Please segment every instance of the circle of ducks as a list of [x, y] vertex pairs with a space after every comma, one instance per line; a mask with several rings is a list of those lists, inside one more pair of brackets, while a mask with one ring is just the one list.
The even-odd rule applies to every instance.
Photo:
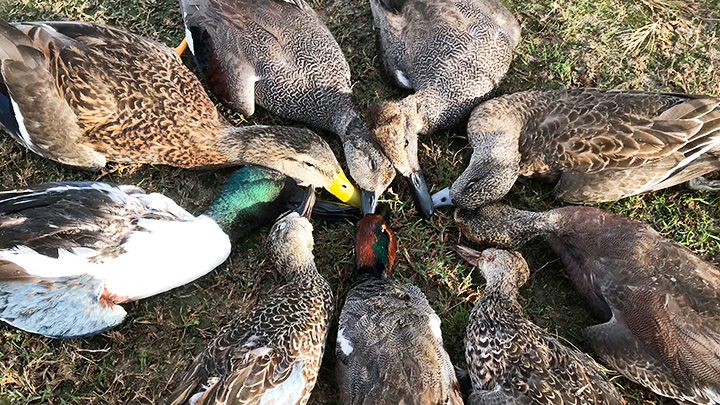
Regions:
[[[93, 182], [56, 182], [0, 192], [0, 319], [31, 333], [64, 338], [91, 336], [118, 325], [126, 315], [120, 304], [158, 294], [201, 277], [225, 261], [235, 240], [274, 220], [267, 242], [269, 254], [286, 283], [223, 329], [177, 381], [167, 404], [306, 404], [316, 381], [334, 308], [333, 292], [314, 264], [311, 218], [334, 221], [359, 219], [356, 240], [357, 286], [350, 291], [340, 315], [336, 348], [338, 385], [343, 404], [459, 404], [464, 402], [454, 368], [444, 348], [439, 319], [419, 289], [388, 278], [397, 250], [397, 238], [377, 210], [379, 197], [399, 172], [408, 182], [420, 214], [429, 218], [437, 206], [456, 205], [455, 218], [463, 233], [475, 242], [513, 249], [535, 237], [543, 237], [566, 266], [570, 279], [597, 317], [598, 324], [585, 329], [586, 342], [604, 364], [660, 395], [698, 404], [720, 404], [720, 270], [644, 224], [590, 207], [570, 206], [539, 213], [518, 210], [498, 203], [520, 176], [540, 176], [555, 183], [555, 194], [560, 201], [578, 204], [610, 201], [687, 182], [698, 188], [718, 190], [720, 185], [700, 177], [720, 168], [720, 99], [710, 96], [589, 89], [520, 92], [486, 100], [508, 70], [521, 31], [517, 20], [498, 0], [369, 0], [386, 72], [398, 86], [413, 92], [401, 100], [374, 104], [363, 121], [353, 103], [349, 67], [339, 47], [323, 22], [304, 0], [180, 0], [186, 38], [176, 50], [111, 26], [80, 22], [0, 23], [0, 125], [18, 142], [39, 155], [69, 165], [101, 170], [107, 162], [152, 163], [188, 168], [241, 165], [203, 215], [195, 217], [166, 197], [130, 186]], [[590, 357], [566, 346], [526, 318], [516, 296], [530, 273], [520, 253], [498, 249], [476, 250], [458, 245], [457, 255], [480, 269], [488, 285], [471, 313], [464, 344], [471, 390], [465, 397], [470, 404], [622, 404], [620, 393]], [[417, 157], [418, 136], [458, 126], [465, 120], [473, 153], [467, 168], [451, 186], [431, 197]], [[258, 104], [271, 113], [339, 135], [354, 188], [325, 140], [306, 128], [251, 125], [235, 128], [220, 115], [198, 80], [180, 61], [185, 44], [211, 90], [229, 109], [249, 116]], [[324, 187], [346, 204], [314, 200], [314, 187]], [[172, 275], [152, 270], [172, 267]]]

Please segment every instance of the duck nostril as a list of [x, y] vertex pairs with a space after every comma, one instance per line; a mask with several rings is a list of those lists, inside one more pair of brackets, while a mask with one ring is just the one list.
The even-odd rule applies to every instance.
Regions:
[[447, 197], [442, 197], [441, 199], [441, 203], [442, 201], [443, 203], [447, 201]]

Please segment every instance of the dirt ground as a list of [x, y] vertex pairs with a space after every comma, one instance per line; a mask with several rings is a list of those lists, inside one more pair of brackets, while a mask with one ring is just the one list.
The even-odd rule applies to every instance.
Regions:
[[[0, 404], [95, 404], [156, 403], [170, 391], [173, 377], [182, 372], [219, 329], [281, 282], [263, 254], [267, 227], [237, 244], [229, 260], [212, 273], [187, 286], [124, 307], [129, 313], [123, 325], [91, 339], [55, 340], [31, 335], [0, 324]], [[717, 1], [647, 0], [502, 0], [521, 22], [523, 38], [509, 73], [496, 94], [532, 89], [549, 89], [584, 86], [697, 93], [720, 95], [720, 8]], [[456, 243], [468, 244], [452, 221], [452, 211], [443, 209], [429, 221], [421, 219], [415, 211], [406, 185], [399, 181], [384, 195], [395, 211], [392, 223], [401, 245], [393, 277], [419, 285], [443, 321], [442, 332], [454, 363], [463, 364], [462, 339], [470, 310], [483, 291], [483, 278], [459, 260], [451, 250]], [[97, 180], [133, 184], [167, 195], [196, 215], [202, 212], [232, 170], [192, 171], [160, 166], [111, 165], [101, 174], [74, 169], [40, 158], [14, 143], [6, 134], [0, 132], [0, 187], [7, 188], [58, 180]], [[184, 34], [176, 0], [0, 0], [0, 17], [10, 21], [53, 20], [78, 20], [110, 23], [175, 46]], [[677, 240], [716, 265], [720, 260], [720, 233], [718, 229], [720, 194], [691, 191], [681, 186], [600, 206], [651, 224], [665, 236]], [[581, 330], [595, 321], [571, 286], [559, 261], [541, 241], [522, 248], [533, 274], [521, 293], [527, 315], [541, 327], [586, 352]], [[368, 1], [362, 0], [311, 0], [310, 4], [321, 13], [343, 49], [351, 67], [357, 104], [363, 112], [371, 102], [404, 96], [384, 74], [376, 47]], [[315, 224], [317, 266], [334, 288], [339, 309], [353, 283], [353, 224]], [[470, 154], [463, 127], [421, 138], [420, 159], [432, 192], [449, 185], [464, 168]], [[556, 206], [549, 186], [533, 180], [520, 180], [506, 199], [514, 205], [538, 211]], [[334, 404], [338, 402], [334, 380], [334, 349], [336, 329], [332, 329], [318, 385], [311, 399], [311, 404]], [[671, 403], [607, 370], [630, 404]], [[248, 120], [252, 123], [293, 124], [259, 112]], [[339, 157], [341, 150], [338, 139], [326, 134]], [[239, 126], [245, 120], [222, 111]], [[193, 66], [186, 54], [185, 64]]]

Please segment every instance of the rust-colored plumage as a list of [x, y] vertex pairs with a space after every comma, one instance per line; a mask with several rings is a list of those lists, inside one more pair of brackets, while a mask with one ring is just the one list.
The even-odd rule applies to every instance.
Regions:
[[566, 266], [570, 279], [602, 323], [586, 328], [585, 335], [588, 343], [603, 361], [627, 377], [661, 395], [696, 404], [720, 404], [720, 272], [718, 268], [694, 255], [689, 249], [673, 241], [667, 240], [647, 225], [591, 207], [564, 207], [541, 213], [523, 211], [493, 203], [475, 211], [457, 210], [455, 216], [464, 234], [480, 243], [497, 243], [512, 247], [520, 245], [536, 235], [543, 235]]

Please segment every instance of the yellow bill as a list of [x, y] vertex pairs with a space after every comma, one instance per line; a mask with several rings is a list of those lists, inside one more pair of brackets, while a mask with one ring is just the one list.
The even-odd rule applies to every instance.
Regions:
[[342, 170], [340, 168], [340, 171], [334, 175], [334, 178], [332, 182], [327, 188], [327, 190], [343, 202], [356, 207], [361, 207], [361, 193], [348, 179]]

